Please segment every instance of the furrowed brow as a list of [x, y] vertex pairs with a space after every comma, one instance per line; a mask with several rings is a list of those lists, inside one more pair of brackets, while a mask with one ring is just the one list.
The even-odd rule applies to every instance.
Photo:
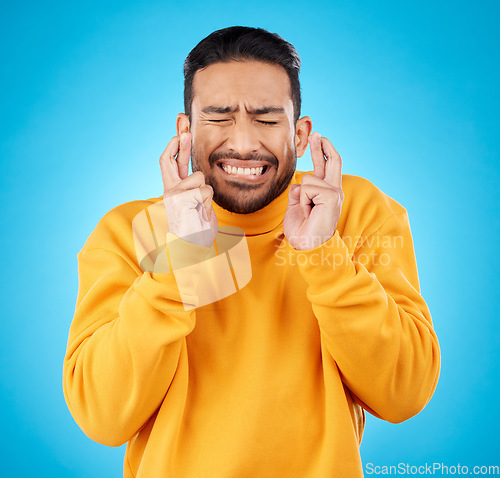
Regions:
[[221, 114], [225, 114], [229, 113], [236, 112], [239, 110], [239, 106], [225, 106], [227, 107], [211, 105], [202, 109], [202, 112], [208, 114], [212, 113]]
[[276, 106], [267, 106], [269, 107], [265, 107], [253, 109], [246, 110], [251, 114], [259, 115], [270, 114], [282, 114], [285, 112], [284, 108]]

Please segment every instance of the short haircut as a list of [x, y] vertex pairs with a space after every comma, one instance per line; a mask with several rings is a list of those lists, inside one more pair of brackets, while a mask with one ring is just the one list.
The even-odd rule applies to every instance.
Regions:
[[294, 111], [294, 122], [300, 117], [301, 103], [301, 97], [299, 77], [300, 65], [300, 58], [294, 46], [275, 33], [271, 33], [264, 29], [239, 26], [234, 26], [216, 31], [200, 41], [187, 57], [184, 63], [184, 104], [185, 112], [190, 118], [193, 95], [193, 80], [196, 72], [214, 63], [234, 61], [255, 60], [270, 64], [277, 64], [284, 68], [290, 80], [291, 95]]

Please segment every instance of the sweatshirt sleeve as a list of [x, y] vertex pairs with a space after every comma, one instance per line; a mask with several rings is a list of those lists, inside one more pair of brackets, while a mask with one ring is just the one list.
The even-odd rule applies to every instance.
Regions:
[[428, 308], [420, 293], [412, 238], [406, 212], [392, 215], [369, 237], [363, 238], [351, 254], [345, 239], [338, 232], [325, 244], [309, 251], [301, 251], [307, 258], [298, 262], [301, 273], [308, 285], [307, 295], [318, 321], [323, 341], [339, 369], [343, 381], [361, 405], [374, 415], [394, 423], [403, 421], [418, 413], [430, 399], [436, 386], [440, 367], [440, 351]]
[[[75, 312], [69, 335], [67, 350], [63, 367], [63, 389], [67, 404], [75, 420], [86, 434], [95, 441], [116, 447], [130, 440], [156, 411], [167, 393], [177, 368], [180, 355], [185, 345], [185, 338], [195, 327], [195, 310], [185, 310], [173, 273], [142, 272], [120, 246], [114, 249], [97, 247], [100, 243], [110, 247], [109, 232], [101, 233], [95, 231], [78, 256], [79, 288]], [[207, 249], [187, 244], [187, 255], [198, 256], [206, 254]], [[124, 229], [120, 237], [128, 237], [129, 231]], [[95, 239], [100, 235], [109, 237], [103, 241]], [[189, 296], [189, 291], [185, 289], [183, 299]], [[116, 232], [117, 227], [108, 229]], [[196, 303], [194, 295], [191, 302]]]

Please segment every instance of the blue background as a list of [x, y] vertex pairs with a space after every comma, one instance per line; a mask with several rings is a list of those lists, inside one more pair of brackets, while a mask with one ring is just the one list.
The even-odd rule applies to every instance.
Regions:
[[[120, 2], [2, 2], [0, 13], [1, 51], [0, 104], [1, 112], [0, 175], [2, 275], [2, 333], [0, 337], [1, 424], [0, 447], [2, 476], [121, 477], [124, 448], [112, 449], [92, 442], [80, 431], [67, 410], [62, 393], [62, 363], [78, 285], [76, 255], [101, 217], [111, 208], [129, 200], [159, 196], [163, 193], [158, 158], [174, 132], [175, 116], [182, 108], [182, 61], [193, 46], [213, 30], [235, 24], [261, 26], [282, 35], [296, 46], [302, 58], [303, 113], [312, 117], [315, 129], [330, 139], [344, 159], [344, 172], [366, 177], [409, 210], [423, 294], [429, 304], [442, 350], [441, 378], [433, 399], [423, 412], [403, 424], [394, 425], [369, 417], [361, 450], [363, 462], [382, 465], [438, 463], [472, 465], [500, 464], [497, 438], [499, 381], [497, 300], [499, 287], [498, 153], [499, 71], [499, 2], [400, 1], [362, 2], [234, 2]], [[299, 163], [299, 169], [312, 169], [308, 153]]]

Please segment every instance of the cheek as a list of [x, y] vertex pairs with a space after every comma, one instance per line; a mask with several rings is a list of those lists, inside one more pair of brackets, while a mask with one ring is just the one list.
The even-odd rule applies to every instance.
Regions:
[[203, 163], [208, 156], [209, 152], [208, 146], [206, 140], [198, 135], [199, 136], [193, 137], [192, 148], [192, 152], [193, 150], [198, 162]]
[[284, 134], [279, 136], [279, 140], [275, 140], [274, 147], [275, 154], [278, 153], [278, 158], [282, 161], [287, 161], [291, 155], [295, 155], [295, 151], [294, 136], [291, 134]]
[[218, 138], [217, 132], [213, 127], [208, 131], [201, 128], [193, 135], [193, 143], [195, 150], [197, 158], [201, 161], [208, 158], [209, 155], [217, 148], [219, 143]]

